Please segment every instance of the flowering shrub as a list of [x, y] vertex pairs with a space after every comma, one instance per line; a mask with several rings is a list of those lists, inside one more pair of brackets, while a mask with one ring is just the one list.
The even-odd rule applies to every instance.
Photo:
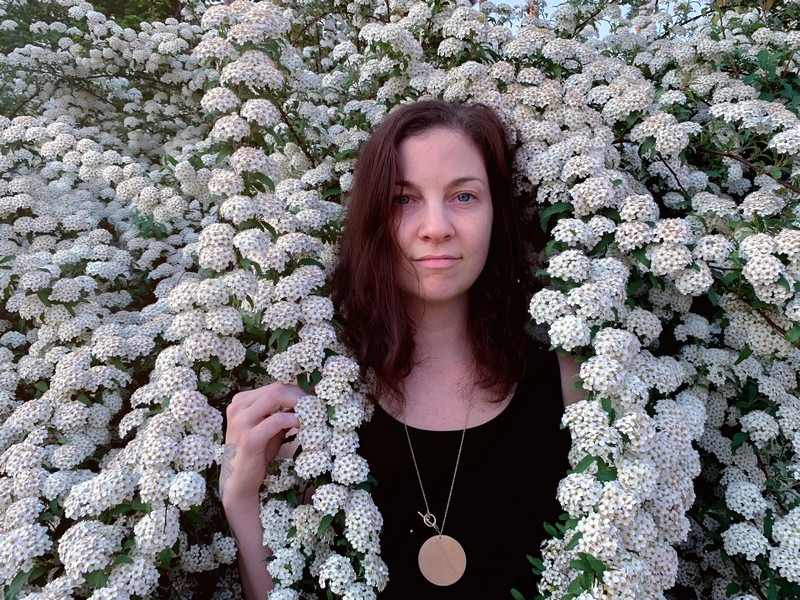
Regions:
[[[569, 1], [547, 21], [508, 6], [453, 1], [255, 2], [187, 6], [182, 18], [126, 30], [79, 0], [51, 0], [47, 23], [21, 0], [4, 3], [0, 27], [17, 45], [0, 57], [3, 115], [0, 119], [0, 416], [0, 576], [7, 599], [191, 597], [201, 586], [217, 599], [239, 597], [233, 540], [228, 536], [217, 493], [225, 405], [236, 390], [297, 378], [310, 394], [298, 404], [300, 452], [275, 464], [263, 487], [262, 519], [277, 600], [300, 598], [322, 590], [331, 598], [375, 598], [391, 575], [380, 558], [381, 515], [370, 496], [369, 465], [358, 455], [358, 430], [372, 413], [359, 384], [359, 368], [339, 341], [328, 286], [358, 147], [387, 112], [404, 101], [427, 97], [488, 104], [497, 111], [516, 150], [515, 185], [546, 234], [546, 248], [529, 256], [545, 286], [530, 300], [531, 315], [554, 347], [578, 355], [587, 399], [566, 409], [563, 423], [572, 433], [571, 469], [558, 488], [564, 513], [533, 563], [543, 598], [656, 598], [693, 592], [699, 599], [800, 597], [799, 447], [800, 233], [796, 224], [800, 199], [800, 83], [794, 65], [800, 45], [797, 3], [671, 5]], [[316, 488], [311, 505], [297, 501], [309, 484]]]

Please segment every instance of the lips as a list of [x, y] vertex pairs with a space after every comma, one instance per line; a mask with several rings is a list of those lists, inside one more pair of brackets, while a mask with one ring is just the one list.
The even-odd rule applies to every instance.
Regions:
[[457, 257], [448, 255], [441, 255], [437, 256], [432, 255], [426, 256], [414, 260], [415, 263], [428, 267], [446, 267], [454, 264], [461, 259]]

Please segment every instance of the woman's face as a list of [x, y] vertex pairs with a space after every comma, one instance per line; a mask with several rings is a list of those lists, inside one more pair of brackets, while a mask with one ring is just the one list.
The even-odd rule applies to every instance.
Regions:
[[482, 156], [472, 142], [459, 131], [445, 128], [435, 128], [405, 139], [399, 146], [401, 181], [396, 184], [394, 201], [398, 203], [396, 232], [399, 254], [398, 285], [408, 300], [420, 300], [424, 306], [430, 306], [466, 302], [469, 290], [484, 268], [490, 246], [493, 212], [488, 176]]

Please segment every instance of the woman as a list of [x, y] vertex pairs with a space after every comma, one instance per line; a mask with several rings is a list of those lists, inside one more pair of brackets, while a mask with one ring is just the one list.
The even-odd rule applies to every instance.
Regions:
[[[373, 496], [383, 515], [382, 553], [391, 577], [382, 598], [472, 597], [509, 598], [512, 587], [532, 597], [535, 582], [526, 555], [536, 555], [544, 535], [542, 521], [554, 522], [560, 510], [555, 499], [557, 482], [566, 474], [569, 439], [558, 427], [563, 405], [582, 398], [573, 384], [578, 370], [573, 360], [536, 346], [525, 332], [530, 288], [518, 208], [511, 185], [512, 154], [501, 123], [491, 108], [424, 100], [402, 106], [389, 115], [362, 148], [348, 202], [349, 211], [333, 285], [333, 297], [343, 324], [343, 338], [369, 377], [377, 412], [361, 431], [361, 450], [378, 482]], [[269, 551], [261, 545], [258, 491], [270, 462], [277, 456], [287, 432], [299, 425], [291, 409], [304, 393], [298, 386], [277, 383], [235, 395], [228, 410], [225, 462], [220, 484], [226, 516], [239, 544], [242, 579], [247, 598], [263, 598], [272, 585], [263, 563]], [[543, 514], [522, 493], [523, 486], [536, 491], [536, 506], [547, 505]]]

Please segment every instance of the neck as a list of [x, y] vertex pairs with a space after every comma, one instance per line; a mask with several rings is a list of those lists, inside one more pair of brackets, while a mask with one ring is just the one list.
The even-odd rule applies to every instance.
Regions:
[[465, 298], [457, 303], [437, 304], [427, 304], [423, 307], [411, 307], [410, 312], [415, 324], [415, 360], [419, 363], [432, 361], [450, 363], [471, 360], [472, 354], [467, 334], [467, 320], [468, 312], [467, 299]]

